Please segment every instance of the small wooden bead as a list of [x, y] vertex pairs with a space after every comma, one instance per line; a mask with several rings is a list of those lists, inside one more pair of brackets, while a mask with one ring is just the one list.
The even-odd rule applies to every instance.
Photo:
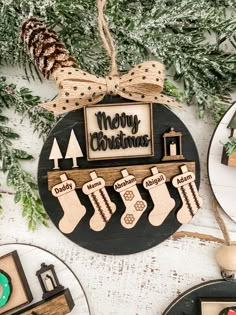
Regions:
[[216, 258], [218, 265], [224, 270], [231, 270], [236, 271], [236, 246], [225, 246], [227, 245], [223, 246], [217, 251]]

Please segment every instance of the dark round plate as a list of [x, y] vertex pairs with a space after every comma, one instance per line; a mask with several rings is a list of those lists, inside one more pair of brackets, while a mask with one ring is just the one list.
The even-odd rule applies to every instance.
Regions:
[[[54, 137], [56, 137], [63, 156], [65, 155], [71, 130], [73, 128], [84, 155], [80, 160], [80, 169], [106, 167], [145, 164], [150, 164], [150, 168], [155, 163], [159, 163], [163, 156], [163, 133], [168, 132], [172, 126], [177, 131], [183, 132], [183, 154], [186, 160], [182, 160], [183, 164], [187, 161], [196, 161], [196, 183], [198, 188], [200, 181], [200, 170], [198, 153], [194, 142], [191, 135], [184, 124], [172, 111], [161, 105], [153, 104], [153, 112], [154, 156], [141, 158], [118, 159], [97, 161], [88, 161], [86, 158], [86, 145], [85, 136], [84, 113], [83, 109], [76, 110], [65, 115], [57, 124], [53, 129], [47, 139], [41, 151], [38, 169], [38, 182], [40, 195], [47, 213], [57, 228], [60, 220], [63, 215], [63, 211], [57, 199], [48, 191], [47, 172], [52, 171], [53, 165], [53, 161], [49, 160], [50, 153]], [[168, 183], [168, 188], [172, 197], [176, 200], [176, 205], [161, 226], [157, 227], [151, 225], [148, 220], [148, 216], [153, 207], [153, 203], [151, 199], [148, 191], [144, 189], [142, 185], [137, 185], [143, 199], [147, 201], [148, 206], [135, 227], [131, 229], [127, 229], [122, 226], [120, 222], [120, 218], [124, 212], [125, 207], [120, 196], [112, 187], [107, 187], [107, 191], [112, 201], [116, 204], [117, 208], [104, 230], [97, 232], [93, 231], [89, 225], [89, 221], [94, 212], [93, 208], [87, 196], [83, 194], [82, 190], [78, 188], [77, 192], [82, 204], [86, 207], [86, 214], [71, 234], [65, 234], [70, 240], [87, 249], [104, 254], [113, 254], [117, 255], [130, 254], [145, 250], [157, 245], [168, 238], [180, 227], [180, 223], [176, 220], [176, 213], [182, 204], [177, 190], [173, 187], [171, 183]], [[59, 161], [61, 170], [66, 170], [71, 169], [71, 161], [65, 159]], [[127, 102], [125, 99], [107, 97], [103, 103], [116, 103]]]
[[[235, 301], [236, 301], [235, 295], [236, 289], [236, 282], [231, 281], [219, 280], [215, 280], [213, 281], [209, 281], [196, 286], [190, 289], [182, 294], [174, 301], [170, 305], [164, 312], [163, 315], [208, 315], [209, 313], [205, 314], [201, 312], [201, 305], [200, 300], [202, 299], [213, 302], [221, 301], [223, 304], [223, 301], [227, 301], [231, 307], [236, 305]], [[219, 315], [220, 311], [215, 314], [213, 311], [210, 315]], [[222, 304], [221, 312], [225, 308]]]
[[219, 123], [215, 129], [210, 142], [208, 153], [208, 171], [209, 181], [213, 192], [217, 200], [221, 207], [230, 218], [236, 223], [236, 211], [235, 213], [236, 201], [235, 197], [236, 189], [236, 166], [229, 166], [221, 163], [222, 157], [223, 148], [223, 144], [227, 142], [229, 137], [231, 136], [231, 130], [228, 125], [234, 114], [236, 110], [236, 103], [233, 104], [224, 115]]

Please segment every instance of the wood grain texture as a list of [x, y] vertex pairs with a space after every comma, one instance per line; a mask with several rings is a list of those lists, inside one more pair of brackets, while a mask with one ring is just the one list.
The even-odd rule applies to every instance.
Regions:
[[74, 306], [74, 303], [70, 293], [68, 289], [54, 297], [49, 299], [50, 300], [41, 301], [37, 303], [32, 305], [26, 309], [24, 309], [12, 315], [32, 315], [32, 312], [35, 312], [36, 314], [45, 315], [65, 315], [70, 313]]
[[[93, 253], [71, 242], [66, 238], [50, 223], [50, 228], [39, 227], [35, 233], [28, 232], [26, 223], [22, 217], [20, 205], [14, 203], [14, 195], [4, 194], [2, 200], [4, 212], [0, 219], [0, 235], [1, 243], [12, 241], [33, 243], [51, 251], [63, 259], [74, 271], [79, 278], [87, 294], [92, 315], [162, 315], [167, 306], [181, 293], [195, 285], [207, 280], [220, 278], [220, 272], [214, 259], [217, 248], [221, 246], [222, 236], [213, 217], [211, 206], [213, 196], [208, 182], [207, 169], [207, 150], [214, 126], [206, 116], [202, 121], [197, 118], [197, 112], [195, 106], [185, 106], [183, 111], [174, 111], [179, 116], [189, 129], [197, 145], [201, 162], [201, 186], [200, 193], [204, 200], [204, 206], [189, 224], [184, 226], [169, 239], [153, 248], [135, 255], [123, 256], [110, 256]], [[37, 171], [38, 158], [43, 142], [34, 131], [27, 118], [21, 121], [22, 117], [17, 115], [13, 110], [9, 110], [10, 125], [17, 130], [21, 137], [17, 143], [18, 147], [26, 150], [37, 158], [33, 161], [24, 163], [24, 167], [36, 177]], [[44, 81], [32, 80], [28, 82], [22, 69], [8, 67], [1, 69], [1, 74], [7, 77], [9, 83], [15, 83], [18, 87], [27, 86], [37, 95], [41, 95], [45, 99], [52, 98], [58, 93], [53, 81]], [[236, 233], [235, 224], [227, 215], [223, 215], [230, 232], [232, 239], [236, 241]], [[5, 176], [0, 172], [1, 189], [12, 192], [5, 182]], [[37, 298], [41, 299], [41, 292], [37, 292]], [[68, 279], [63, 279], [63, 284], [68, 283]], [[30, 266], [26, 268], [29, 274]], [[166, 122], [167, 130], [170, 125]], [[80, 311], [83, 315], [88, 313]], [[80, 306], [84, 304], [80, 302]]]
[[[107, 186], [113, 186], [114, 182], [120, 178], [122, 169], [127, 169], [130, 174], [135, 175], [136, 180], [138, 184], [142, 184], [143, 180], [150, 175], [150, 168], [154, 166], [158, 168], [159, 172], [164, 173], [166, 177], [166, 181], [169, 182], [173, 176], [179, 173], [179, 167], [186, 164], [191, 172], [195, 173], [195, 162], [172, 162], [170, 163], [163, 163], [139, 165], [130, 165], [118, 166], [103, 168], [96, 168], [97, 175], [103, 177]], [[80, 170], [52, 171], [48, 171], [48, 189], [51, 190], [53, 186], [61, 182], [59, 177], [63, 174], [66, 173], [69, 179], [73, 180], [76, 184], [76, 189], [82, 188], [84, 183], [90, 180], [90, 173], [95, 169], [78, 169]]]

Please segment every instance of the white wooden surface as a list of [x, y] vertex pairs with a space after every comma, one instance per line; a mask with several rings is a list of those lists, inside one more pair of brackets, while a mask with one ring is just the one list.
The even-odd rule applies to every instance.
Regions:
[[[40, 228], [34, 233], [28, 232], [25, 222], [21, 215], [21, 209], [14, 204], [13, 196], [5, 195], [3, 199], [4, 213], [0, 220], [0, 238], [2, 243], [18, 241], [38, 245], [53, 252], [65, 261], [73, 270], [80, 280], [87, 295], [92, 315], [160, 315], [172, 300], [181, 292], [205, 280], [219, 278], [220, 274], [214, 258], [216, 249], [220, 246], [217, 242], [206, 241], [188, 237], [176, 240], [170, 239], [147, 251], [128, 256], [107, 256], [94, 253], [79, 247], [68, 240], [51, 224], [50, 229]], [[221, 238], [221, 234], [215, 222], [211, 209], [212, 194], [209, 185], [207, 174], [207, 150], [214, 127], [207, 118], [203, 121], [197, 119], [197, 112], [195, 107], [186, 107], [185, 110], [177, 113], [187, 126], [195, 139], [199, 152], [202, 170], [201, 187], [201, 194], [204, 200], [204, 206], [198, 213], [191, 223], [184, 226], [180, 230], [195, 233], [207, 234]], [[20, 148], [25, 149], [36, 157], [35, 162], [25, 162], [24, 167], [36, 175], [38, 158], [43, 141], [38, 139], [37, 134], [33, 134], [33, 130], [26, 118], [21, 124], [21, 118], [12, 111], [7, 112], [11, 120], [11, 124], [20, 133], [21, 139], [15, 143]], [[28, 86], [38, 95], [49, 98], [55, 95], [55, 87], [53, 82], [46, 82], [42, 84], [37, 81], [28, 82], [24, 76], [23, 70], [8, 68], [1, 68], [1, 74], [7, 77], [8, 82], [14, 82], [19, 86]], [[232, 238], [236, 240], [236, 224], [225, 216]], [[1, 176], [2, 189], [6, 187]]]
[[222, 143], [226, 143], [230, 135], [231, 129], [227, 128], [228, 125], [233, 115], [236, 110], [236, 103], [227, 112], [221, 121], [216, 130], [211, 143], [209, 154], [209, 176], [212, 189], [219, 203], [226, 213], [236, 222], [236, 200], [235, 196], [236, 190], [236, 167], [232, 166], [228, 166], [221, 163], [221, 160], [223, 147]]
[[57, 258], [53, 255], [39, 248], [27, 245], [21, 244], [7, 244], [0, 246], [0, 257], [15, 250], [17, 250], [19, 256], [28, 282], [33, 296], [33, 300], [31, 304], [33, 304], [42, 300], [42, 290], [39, 282], [37, 276], [36, 278], [36, 273], [40, 268], [43, 262], [48, 265], [53, 264], [60, 283], [66, 288], [69, 288], [73, 299], [75, 304], [73, 309], [70, 314], [73, 315], [89, 315], [89, 309], [87, 301], [85, 295], [81, 286], [75, 276], [62, 261]]

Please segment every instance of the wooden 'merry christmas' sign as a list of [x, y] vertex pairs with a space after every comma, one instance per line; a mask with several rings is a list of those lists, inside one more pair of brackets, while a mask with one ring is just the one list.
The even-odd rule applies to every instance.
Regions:
[[[160, 104], [181, 107], [178, 103], [162, 93], [164, 78], [164, 66], [156, 61], [145, 62], [131, 69], [127, 74], [119, 75], [115, 61], [115, 50], [103, 14], [104, 1], [98, 1], [99, 21], [99, 31], [107, 33], [101, 36], [112, 61], [112, 69], [110, 74], [104, 78], [90, 74], [77, 68], [76, 63], [53, 31], [47, 30], [44, 24], [34, 19], [25, 22], [22, 28], [22, 38], [29, 47], [35, 62], [46, 78], [52, 73], [61, 93], [58, 98], [41, 106], [58, 114], [67, 113], [52, 130], [43, 147], [40, 157], [38, 173], [38, 179], [40, 194], [45, 207], [54, 224], [71, 240], [88, 249], [107, 254], [126, 254], [140, 251], [158, 244], [174, 233], [182, 223], [188, 223], [202, 205], [202, 200], [198, 193], [200, 174], [198, 155], [193, 139], [183, 123], [168, 109]], [[48, 44], [43, 47], [44, 41]]]
[[150, 156], [154, 155], [153, 148], [153, 131], [152, 108], [152, 103], [144, 103], [116, 104], [115, 104], [101, 106], [101, 104], [92, 106], [85, 106], [85, 115], [87, 150], [87, 160], [95, 160], [125, 158]]

